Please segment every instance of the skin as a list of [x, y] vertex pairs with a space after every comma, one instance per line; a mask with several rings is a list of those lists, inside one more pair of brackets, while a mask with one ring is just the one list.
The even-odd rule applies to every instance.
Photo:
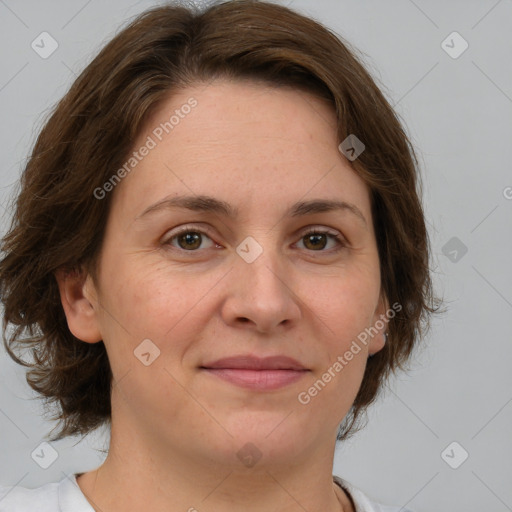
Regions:
[[[332, 467], [338, 426], [349, 410], [360, 387], [368, 356], [384, 347], [383, 333], [377, 335], [305, 406], [296, 397], [310, 388], [365, 329], [373, 325], [388, 308], [380, 288], [380, 271], [368, 189], [338, 149], [335, 114], [327, 103], [304, 92], [249, 82], [217, 80], [207, 85], [202, 83], [173, 95], [149, 118], [133, 148], [140, 148], [154, 129], [192, 96], [199, 102], [115, 188], [95, 282], [90, 275], [57, 273], [62, 302], [71, 332], [86, 343], [104, 341], [114, 376], [110, 451], [102, 466], [77, 478], [80, 487], [96, 510], [106, 512], [150, 510], [215, 512], [248, 511], [355, 511], [348, 495], [332, 482]], [[271, 392], [245, 389], [206, 373], [198, 367], [210, 361], [239, 354], [292, 356], [310, 370], [298, 381]], [[238, 217], [179, 209], [162, 208], [142, 216], [143, 211], [166, 197], [201, 194], [216, 197], [239, 209]], [[345, 200], [359, 209], [365, 221], [347, 209], [292, 217], [285, 215], [289, 205], [312, 199]], [[133, 353], [146, 338], [159, 348], [161, 354], [147, 367]], [[235, 250], [250, 235], [264, 251], [249, 264]], [[262, 457], [250, 468], [236, 454], [249, 442]], [[325, 235], [316, 246], [306, 234], [311, 227], [338, 233], [343, 245]], [[203, 232], [197, 243], [171, 237], [184, 225]]]

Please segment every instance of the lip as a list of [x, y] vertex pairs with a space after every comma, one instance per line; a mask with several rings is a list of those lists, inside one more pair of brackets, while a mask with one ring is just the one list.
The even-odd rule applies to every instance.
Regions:
[[300, 363], [294, 359], [284, 355], [264, 357], [262, 358], [251, 355], [240, 355], [221, 359], [213, 362], [202, 365], [202, 368], [213, 369], [235, 369], [258, 370], [306, 370], [306, 368]]
[[296, 360], [286, 356], [273, 356], [261, 358], [250, 355], [243, 355], [221, 359], [201, 366], [201, 370], [238, 386], [261, 391], [278, 389], [293, 383], [302, 378], [309, 370]]

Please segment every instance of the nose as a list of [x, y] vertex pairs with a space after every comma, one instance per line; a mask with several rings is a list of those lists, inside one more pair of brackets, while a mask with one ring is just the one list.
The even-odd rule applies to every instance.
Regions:
[[222, 307], [222, 316], [226, 324], [231, 326], [249, 328], [261, 333], [271, 333], [279, 329], [288, 328], [297, 323], [302, 314], [301, 302], [294, 289], [293, 274], [276, 253], [272, 253], [269, 249], [264, 251], [255, 261], [249, 263], [242, 258], [237, 256], [234, 263], [234, 267], [228, 278], [227, 295]]

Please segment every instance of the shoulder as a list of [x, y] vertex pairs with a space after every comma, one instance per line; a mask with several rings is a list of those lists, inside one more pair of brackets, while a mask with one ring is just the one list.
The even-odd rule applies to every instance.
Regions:
[[31, 510], [37, 510], [40, 512], [56, 512], [59, 510], [58, 505], [58, 483], [50, 483], [34, 489], [31, 489], [18, 486], [0, 486], [0, 512], [23, 512]]
[[60, 482], [52, 482], [33, 489], [17, 486], [4, 486], [0, 485], [0, 512], [94, 512], [94, 511], [79, 488], [74, 475], [64, 477]]
[[373, 501], [359, 489], [345, 480], [338, 476], [333, 476], [335, 482], [345, 490], [350, 495], [355, 506], [355, 512], [412, 512], [411, 510], [403, 508], [400, 506], [394, 506], [384, 505]]

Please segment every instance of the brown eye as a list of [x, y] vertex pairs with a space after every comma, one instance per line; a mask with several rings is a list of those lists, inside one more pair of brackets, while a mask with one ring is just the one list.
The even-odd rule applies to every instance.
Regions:
[[[164, 242], [164, 245], [168, 245], [176, 249], [191, 252], [197, 252], [197, 250], [202, 248], [205, 249], [213, 247], [213, 243], [209, 236], [203, 232], [199, 230], [189, 228], [185, 228], [171, 236]], [[209, 241], [210, 245], [204, 246], [204, 244]]]
[[196, 249], [200, 246], [202, 241], [200, 233], [196, 232], [189, 231], [176, 237], [180, 248], [187, 250]]
[[303, 237], [305, 242], [305, 246], [309, 249], [324, 249], [327, 243], [327, 239], [325, 234], [316, 233], [312, 233]]
[[[338, 234], [327, 231], [315, 230], [316, 231], [311, 231], [303, 235], [301, 239], [303, 242], [305, 248], [311, 251], [318, 252], [335, 252], [345, 246], [341, 238]], [[325, 250], [331, 240], [335, 242], [334, 247], [329, 247]]]

